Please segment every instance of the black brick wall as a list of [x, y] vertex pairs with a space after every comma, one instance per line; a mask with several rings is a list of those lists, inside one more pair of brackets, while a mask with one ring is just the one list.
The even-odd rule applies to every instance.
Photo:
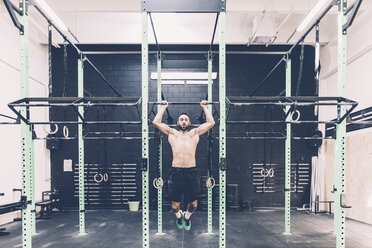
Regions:
[[[251, 200], [255, 206], [284, 206], [284, 196], [283, 192], [261, 194], [255, 193], [252, 184], [252, 163], [259, 163], [263, 161], [275, 163], [284, 163], [284, 140], [235, 140], [229, 139], [227, 143], [227, 183], [239, 183], [241, 200]], [[281, 57], [281, 55], [231, 55], [226, 58], [227, 70], [226, 74], [227, 96], [245, 96], [250, 94]], [[141, 55], [89, 55], [90, 59], [102, 73], [123, 96], [141, 97]], [[100, 163], [104, 169], [106, 164], [139, 161], [141, 157], [141, 140], [85, 140], [85, 157], [86, 163]], [[63, 159], [72, 159], [74, 164], [78, 162], [77, 157], [77, 140], [60, 140], [60, 149], [51, 151], [52, 171], [52, 184], [63, 189], [63, 201], [66, 207], [77, 207], [77, 199], [73, 197], [73, 180], [72, 173], [63, 173]], [[206, 98], [207, 86], [177, 85], [163, 85], [163, 93], [168, 101], [185, 101], [198, 102]], [[92, 120], [138, 120], [138, 115], [135, 108], [115, 108], [109, 107], [105, 109], [92, 109], [87, 111], [86, 116]], [[299, 95], [314, 95], [315, 90], [314, 73], [314, 48], [306, 45], [305, 50], [303, 77]], [[281, 116], [281, 111], [277, 109], [250, 108], [238, 109], [230, 110], [230, 120], [277, 118]], [[88, 65], [85, 63], [84, 81], [85, 89], [95, 96], [116, 96]], [[53, 96], [63, 96], [64, 81], [63, 49], [53, 48]], [[272, 75], [257, 94], [261, 96], [276, 95], [285, 88], [285, 68], [283, 63]], [[77, 54], [68, 46], [68, 67], [66, 96], [77, 96]], [[310, 147], [307, 141], [292, 141], [292, 160], [310, 162], [312, 155], [317, 152]], [[206, 139], [205, 135], [200, 141], [197, 151], [197, 165], [201, 175], [207, 175], [207, 160]], [[228, 126], [227, 132], [256, 131], [267, 131], [271, 129], [284, 132], [284, 125], [271, 126], [267, 125]], [[169, 112], [176, 118], [180, 112], [189, 112], [193, 123], [198, 123], [197, 119], [201, 111], [200, 106], [169, 106]], [[109, 46], [83, 45], [82, 50], [140, 50], [140, 46], [130, 45], [125, 46], [115, 45]], [[50, 114], [52, 120], [62, 120], [77, 119], [76, 115], [72, 109], [65, 110], [52, 108]], [[263, 47], [255, 46], [227, 46], [227, 50], [242, 51], [251, 50], [270, 51], [287, 50], [288, 46]], [[295, 95], [299, 64], [299, 48], [294, 51], [292, 61], [292, 94]], [[163, 162], [165, 176], [171, 164], [172, 155], [168, 141], [164, 137]], [[165, 60], [197, 60], [206, 59], [204, 54], [189, 55], [165, 55]], [[299, 206], [308, 201], [309, 187], [302, 193], [292, 194], [293, 205]], [[294, 136], [311, 135], [315, 128], [314, 124], [300, 127], [293, 127]], [[164, 50], [207, 50], [206, 46], [163, 46]], [[150, 182], [156, 174], [156, 160], [157, 152], [151, 148], [150, 157]], [[116, 125], [97, 126], [93, 125], [87, 127], [91, 131], [120, 131], [120, 127]], [[150, 80], [150, 101], [156, 101], [156, 80]], [[217, 140], [214, 144], [214, 175], [218, 178], [217, 162], [218, 158]], [[149, 72], [156, 72], [156, 58], [153, 54], [149, 56]], [[308, 119], [313, 119], [313, 109], [302, 111], [301, 118]], [[218, 102], [218, 79], [213, 86], [213, 100]], [[140, 127], [131, 126], [124, 127], [124, 131], [141, 132]], [[213, 60], [213, 71], [218, 71], [218, 55]], [[69, 129], [72, 136], [76, 136], [77, 128], [71, 125]], [[156, 199], [155, 190], [151, 187], [151, 198]], [[204, 68], [192, 68], [191, 71], [208, 71]], [[191, 68], [177, 68], [177, 71], [182, 70], [187, 71]], [[150, 147], [154, 147], [154, 141], [150, 141]], [[142, 183], [138, 180], [138, 187]], [[152, 126], [150, 132], [154, 131]]]

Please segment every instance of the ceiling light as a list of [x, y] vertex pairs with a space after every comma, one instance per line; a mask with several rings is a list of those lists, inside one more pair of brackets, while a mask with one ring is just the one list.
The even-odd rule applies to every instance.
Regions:
[[317, 3], [305, 18], [301, 23], [296, 30], [296, 32], [300, 32], [304, 30], [318, 13], [319, 13], [320, 10], [324, 8], [325, 4], [330, 2], [330, 0], [319, 0]]
[[[162, 80], [208, 80], [208, 73], [206, 72], [163, 72], [165, 73], [161, 73], [161, 76]], [[151, 75], [151, 79], [156, 80], [157, 80], [157, 72], [152, 72]], [[217, 74], [218, 73], [214, 72], [212, 74], [212, 79], [216, 79], [217, 78]]]

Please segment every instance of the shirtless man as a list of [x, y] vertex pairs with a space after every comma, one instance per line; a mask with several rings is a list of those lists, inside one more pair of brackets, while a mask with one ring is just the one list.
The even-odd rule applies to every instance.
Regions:
[[[171, 207], [177, 218], [176, 222], [179, 229], [185, 228], [185, 230], [190, 230], [191, 226], [190, 216], [197, 209], [197, 201], [200, 190], [200, 179], [195, 167], [196, 163], [195, 158], [196, 148], [199, 141], [199, 136], [205, 133], [215, 125], [215, 123], [212, 115], [208, 110], [207, 105], [207, 101], [203, 100], [200, 104], [206, 116], [206, 123], [204, 123], [198, 127], [190, 130], [189, 128], [191, 124], [190, 118], [186, 113], [182, 113], [178, 118], [177, 125], [178, 123], [179, 130], [174, 129], [163, 123], [162, 122], [162, 117], [168, 106], [167, 101], [162, 101], [162, 107], [155, 117], [153, 121], [154, 126], [159, 129], [162, 133], [168, 135], [168, 140], [171, 146], [173, 155], [172, 167], [169, 173], [168, 180], [168, 194], [171, 201]], [[184, 199], [188, 204], [186, 213], [180, 210], [180, 205], [182, 194], [184, 194]]]

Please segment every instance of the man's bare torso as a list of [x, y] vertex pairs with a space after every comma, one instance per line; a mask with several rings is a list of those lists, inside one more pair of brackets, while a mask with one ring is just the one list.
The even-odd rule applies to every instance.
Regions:
[[168, 139], [172, 149], [173, 157], [172, 166], [174, 167], [187, 168], [196, 166], [196, 162], [195, 157], [197, 144], [199, 143], [199, 136], [195, 130], [195, 129], [187, 132], [183, 132], [173, 129], [171, 133], [169, 134]]

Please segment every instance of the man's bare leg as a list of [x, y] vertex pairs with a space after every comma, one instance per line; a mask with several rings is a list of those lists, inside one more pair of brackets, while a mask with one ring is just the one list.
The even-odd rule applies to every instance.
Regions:
[[193, 213], [194, 213], [197, 207], [197, 200], [194, 201], [189, 203], [187, 209], [187, 210], [184, 216], [185, 221], [184, 222], [184, 226], [185, 230], [189, 231], [191, 228], [191, 223], [190, 218], [192, 214]]
[[194, 201], [189, 203], [187, 207], [187, 212], [185, 214], [185, 219], [188, 220], [189, 220], [192, 214], [193, 213], [194, 213], [197, 207], [197, 200]]
[[182, 213], [182, 211], [180, 209], [180, 202], [173, 202], [172, 200], [171, 205], [171, 207], [173, 212], [176, 215], [177, 219], [176, 223], [178, 228], [181, 229], [183, 228]]
[[175, 212], [175, 214], [178, 219], [181, 218], [180, 206], [180, 202], [176, 202], [172, 201], [171, 203], [171, 207], [174, 214]]

